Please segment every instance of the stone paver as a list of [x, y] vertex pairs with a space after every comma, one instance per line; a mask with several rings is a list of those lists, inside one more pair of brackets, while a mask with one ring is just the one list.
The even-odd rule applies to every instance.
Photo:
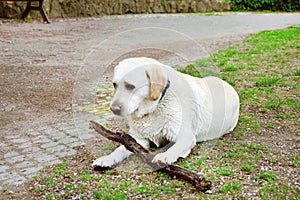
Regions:
[[[36, 129], [28, 129], [24, 134], [16, 135], [8, 135], [4, 136], [5, 140], [0, 142], [0, 146], [4, 152], [4, 153], [0, 162], [0, 190], [3, 190], [13, 185], [19, 185], [30, 179], [38, 173], [44, 166], [61, 163], [65, 157], [75, 155], [76, 151], [74, 148], [85, 144], [80, 138], [76, 128], [73, 123], [73, 119], [68, 122], [62, 123], [55, 127], [39, 127]], [[93, 134], [87, 133], [88, 137], [86, 138], [93, 138]]]

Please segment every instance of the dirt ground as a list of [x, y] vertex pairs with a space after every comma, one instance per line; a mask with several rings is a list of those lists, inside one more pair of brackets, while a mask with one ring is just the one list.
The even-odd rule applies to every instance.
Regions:
[[74, 81], [74, 77], [78, 68], [76, 67], [49, 67], [45, 68], [41, 67], [16, 67], [0, 66], [1, 78], [1, 89], [0, 93], [1, 97], [1, 114], [0, 126], [3, 127], [12, 124], [16, 125], [26, 123], [28, 124], [33, 123], [38, 119], [44, 118], [50, 122], [56, 118], [65, 114], [64, 109], [65, 108], [70, 106], [72, 98], [72, 89]]

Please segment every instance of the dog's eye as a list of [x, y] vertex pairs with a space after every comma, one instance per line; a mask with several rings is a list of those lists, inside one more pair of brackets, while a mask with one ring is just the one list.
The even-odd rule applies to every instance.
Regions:
[[126, 82], [125, 87], [127, 90], [131, 90], [135, 89], [135, 86], [131, 84], [127, 83]]
[[113, 87], [116, 89], [117, 88], [117, 84], [115, 83], [113, 83]]

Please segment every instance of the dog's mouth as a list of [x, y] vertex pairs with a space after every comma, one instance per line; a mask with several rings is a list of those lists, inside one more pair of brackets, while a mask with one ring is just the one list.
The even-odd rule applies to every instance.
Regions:
[[128, 113], [121, 108], [122, 109], [116, 110], [112, 110], [111, 108], [112, 113], [116, 116], [121, 117], [127, 117], [136, 113], [137, 111], [138, 113], [138, 108], [132, 112]]

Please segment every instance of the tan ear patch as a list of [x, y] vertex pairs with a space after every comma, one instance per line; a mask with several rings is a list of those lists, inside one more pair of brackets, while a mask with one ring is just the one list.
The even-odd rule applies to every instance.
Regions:
[[150, 96], [153, 101], [155, 101], [159, 98], [161, 93], [162, 93], [163, 89], [164, 88], [160, 85], [156, 84], [151, 84], [150, 89]]
[[160, 67], [155, 66], [151, 66], [146, 72], [146, 73], [150, 80], [150, 98], [154, 101], [158, 100], [158, 99], [160, 96], [167, 83], [167, 79], [165, 75], [163, 73], [159, 68]]

